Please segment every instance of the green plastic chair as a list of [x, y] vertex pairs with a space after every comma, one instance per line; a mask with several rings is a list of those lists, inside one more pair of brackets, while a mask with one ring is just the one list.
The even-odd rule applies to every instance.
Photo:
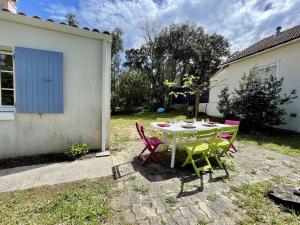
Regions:
[[[217, 146], [215, 144], [218, 131], [217, 127], [209, 130], [197, 131], [197, 135], [191, 136], [188, 135], [189, 141], [189, 143], [179, 145], [182, 147], [186, 150], [188, 156], [182, 165], [182, 167], [186, 166], [187, 163], [191, 163], [195, 171], [197, 176], [200, 177], [200, 171], [204, 171], [209, 170], [212, 172], [214, 172], [212, 167], [208, 158], [209, 155], [211, 150]], [[205, 161], [207, 165], [199, 167], [195, 166], [197, 161]]]
[[[225, 134], [230, 134], [231, 136], [232, 137], [228, 140], [220, 138], [216, 140], [215, 145], [215, 146], [213, 149], [212, 153], [218, 163], [218, 164], [221, 168], [228, 162], [230, 162], [234, 167], [235, 165], [233, 158], [230, 156], [229, 151], [230, 147], [235, 139], [237, 135], [238, 131], [238, 126], [231, 126], [229, 127], [224, 127], [220, 129], [219, 137], [221, 137]], [[222, 160], [219, 158], [223, 157], [224, 155], [226, 158], [226, 160]], [[218, 154], [216, 150], [217, 150], [218, 149], [219, 149], [222, 151]]]

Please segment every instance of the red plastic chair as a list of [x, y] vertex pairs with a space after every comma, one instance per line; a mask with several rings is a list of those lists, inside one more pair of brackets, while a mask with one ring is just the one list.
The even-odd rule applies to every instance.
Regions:
[[[161, 163], [161, 159], [160, 158], [156, 153], [156, 151], [159, 145], [163, 144], [162, 140], [161, 142], [157, 137], [146, 137], [145, 135], [143, 126], [136, 122], [136, 128], [138, 132], [142, 142], [145, 146], [145, 147], [139, 155], [138, 157], [142, 162], [143, 167], [150, 158], [159, 163]], [[148, 149], [151, 152], [147, 155], [142, 154]]]
[[[240, 125], [240, 121], [229, 120], [225, 120], [225, 124], [229, 125], [238, 126]], [[231, 134], [223, 134], [221, 138], [223, 139], [230, 140], [232, 136]], [[235, 151], [233, 152], [237, 152], [237, 150], [235, 146], [234, 147], [233, 142], [230, 147], [231, 148]]]

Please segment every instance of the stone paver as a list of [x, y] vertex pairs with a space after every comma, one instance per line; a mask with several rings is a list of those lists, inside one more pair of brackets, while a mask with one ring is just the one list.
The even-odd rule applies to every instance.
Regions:
[[[231, 197], [226, 194], [230, 189], [231, 186], [238, 186], [244, 183], [255, 183], [268, 180], [275, 176], [283, 176], [288, 179], [300, 179], [299, 170], [299, 162], [290, 157], [271, 151], [248, 146], [238, 145], [240, 151], [234, 154], [234, 158], [236, 166], [225, 171], [216, 169], [214, 174], [205, 173], [201, 179], [193, 175], [193, 168], [181, 168], [179, 162], [174, 170], [168, 167], [170, 158], [170, 152], [162, 154], [163, 161], [166, 161], [166, 165], [159, 165], [151, 162], [144, 167], [142, 167], [136, 157], [142, 147], [138, 142], [131, 143], [124, 144], [121, 150], [113, 153], [112, 158], [114, 168], [117, 172], [118, 176], [116, 177], [119, 184], [120, 193], [120, 203], [126, 207], [127, 221], [133, 224], [159, 224], [166, 225], [179, 224], [196, 225], [200, 221], [204, 221], [208, 224], [224, 224], [228, 225], [235, 224], [245, 215], [245, 212], [234, 205]], [[149, 187], [146, 193], [141, 194], [132, 187], [142, 185]], [[176, 158], [181, 157], [179, 153]]]
[[91, 179], [108, 176], [112, 176], [112, 161], [110, 155], [109, 157], [97, 158], [88, 159], [71, 162], [67, 162], [48, 164], [44, 164], [28, 166], [19, 167], [8, 169], [0, 170], [0, 192], [5, 192], [17, 190], [25, 189], [47, 185], [51, 185], [70, 182], [86, 179]]

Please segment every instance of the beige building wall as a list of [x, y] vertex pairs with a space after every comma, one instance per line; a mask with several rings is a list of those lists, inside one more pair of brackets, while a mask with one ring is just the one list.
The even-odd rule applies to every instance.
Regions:
[[[0, 19], [0, 46], [15, 47], [23, 47], [54, 51], [63, 52], [64, 56], [64, 114], [32, 114], [14, 113], [14, 120], [0, 120], [0, 158], [24, 155], [41, 154], [59, 152], [63, 152], [69, 145], [77, 143], [87, 143], [93, 149], [100, 149], [102, 141], [102, 127], [105, 127], [107, 132], [104, 136], [106, 140], [105, 144], [108, 148], [109, 124], [109, 106], [110, 78], [103, 80], [103, 75], [110, 76], [110, 55], [110, 41], [101, 40], [52, 30], [53, 29], [45, 29], [34, 26], [2, 20]], [[102, 125], [103, 109], [106, 113], [104, 122]], [[103, 86], [108, 86], [105, 93], [103, 93]], [[76, 28], [70, 28], [66, 27], [66, 29], [78, 29]], [[105, 104], [102, 103], [105, 98]]]
[[[284, 117], [287, 124], [280, 126], [280, 128], [300, 132], [300, 40], [298, 40], [262, 53], [233, 63], [217, 74], [214, 78], [222, 82], [220, 87], [213, 88], [210, 92], [209, 101], [206, 111], [208, 115], [217, 116], [222, 116], [217, 109], [219, 99], [218, 96], [224, 87], [228, 86], [231, 91], [238, 86], [240, 80], [243, 74], [249, 72], [249, 70], [255, 66], [262, 66], [274, 63], [277, 63], [277, 76], [284, 76], [284, 82], [283, 93], [288, 93], [293, 89], [296, 89], [298, 98], [293, 103], [286, 106], [287, 115]], [[297, 117], [291, 117], [290, 114], [297, 114]]]

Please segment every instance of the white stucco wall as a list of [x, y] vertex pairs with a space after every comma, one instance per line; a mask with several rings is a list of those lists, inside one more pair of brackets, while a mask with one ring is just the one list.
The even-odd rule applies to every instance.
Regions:
[[[87, 143], [91, 149], [101, 149], [101, 144], [102, 110], [108, 106], [102, 104], [102, 93], [103, 79], [102, 74], [109, 76], [109, 71], [103, 70], [103, 66], [108, 66], [110, 62], [110, 43], [102, 40], [75, 35], [6, 21], [0, 19], [0, 45], [9, 46], [13, 48], [16, 46], [62, 52], [64, 53], [64, 114], [27, 114], [17, 113], [14, 120], [6, 121], [0, 121], [0, 158], [26, 155], [62, 152], [70, 145], [76, 143]], [[107, 114], [105, 126], [107, 129], [106, 142], [108, 148], [109, 120], [109, 113]], [[106, 55], [109, 59], [103, 60], [103, 45], [107, 48]], [[105, 91], [110, 92], [109, 86]], [[109, 99], [109, 94], [104, 97]]]
[[[217, 109], [217, 105], [219, 100], [218, 96], [221, 90], [227, 85], [231, 91], [238, 86], [239, 81], [244, 73], [248, 73], [250, 69], [255, 66], [259, 66], [266, 65], [273, 63], [277, 63], [278, 69], [278, 75], [284, 77], [284, 82], [283, 93], [289, 93], [293, 89], [296, 89], [298, 98], [293, 103], [286, 106], [286, 110], [287, 114], [285, 118], [287, 124], [280, 126], [280, 128], [300, 132], [300, 40], [294, 42], [265, 52], [231, 64], [213, 78], [223, 82], [221, 86], [214, 88], [210, 91], [209, 102], [207, 109], [207, 114], [214, 116], [222, 116]], [[297, 113], [297, 118], [290, 117], [290, 113]]]

